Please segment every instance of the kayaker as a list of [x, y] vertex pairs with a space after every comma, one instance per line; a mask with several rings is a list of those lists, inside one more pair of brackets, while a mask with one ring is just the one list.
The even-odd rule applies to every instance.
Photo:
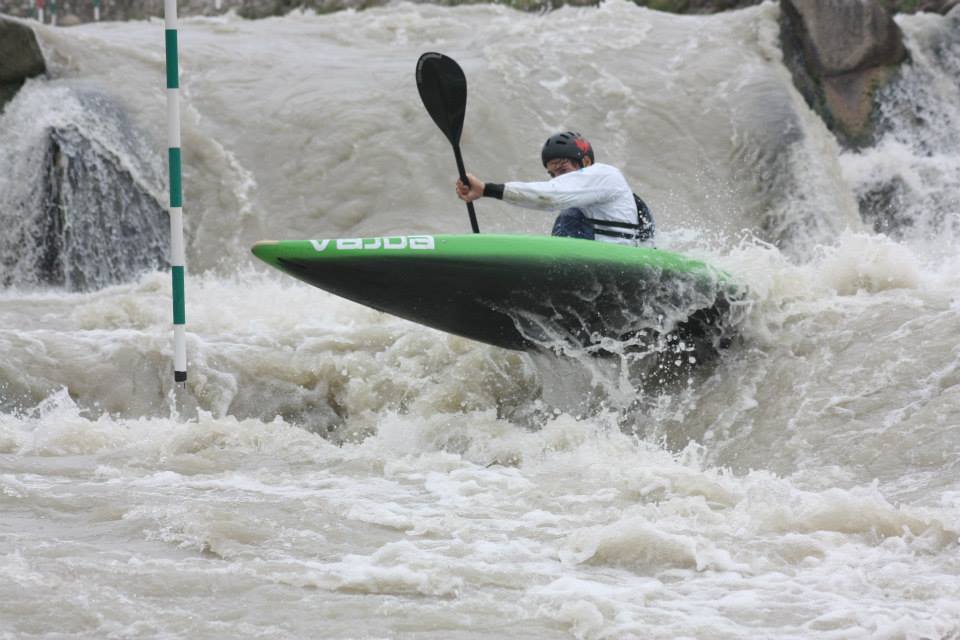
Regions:
[[508, 182], [504, 184], [484, 182], [471, 174], [467, 174], [469, 186], [458, 180], [456, 186], [457, 195], [466, 202], [471, 202], [483, 196], [496, 198], [521, 207], [542, 210], [559, 210], [551, 235], [599, 240], [608, 242], [652, 246], [655, 230], [652, 214], [646, 204], [632, 192], [622, 173], [613, 166], [596, 162], [592, 145], [577, 132], [568, 131], [552, 135], [544, 144], [541, 153], [542, 163], [552, 179], [541, 182]]

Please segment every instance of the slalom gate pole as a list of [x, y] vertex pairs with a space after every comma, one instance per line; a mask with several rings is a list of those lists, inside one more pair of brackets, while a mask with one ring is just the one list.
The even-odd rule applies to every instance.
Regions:
[[170, 192], [169, 214], [171, 229], [171, 248], [170, 257], [172, 280], [174, 343], [174, 383], [185, 383], [187, 379], [185, 335], [185, 258], [183, 229], [179, 88], [177, 9], [177, 0], [165, 0], [165, 33], [167, 88], [169, 186]]
[[36, 0], [37, 18], [38, 22], [42, 24], [44, 23], [44, 0]]
[[100, 8], [101, 0], [93, 0], [94, 17], [94, 21], [100, 21]]
[[57, 0], [51, 0], [50, 5], [50, 22], [51, 26], [57, 26], [57, 10], [58, 12]]

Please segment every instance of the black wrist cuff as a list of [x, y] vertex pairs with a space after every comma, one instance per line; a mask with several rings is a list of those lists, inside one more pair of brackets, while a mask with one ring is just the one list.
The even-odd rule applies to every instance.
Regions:
[[502, 200], [503, 196], [504, 188], [504, 184], [491, 183], [487, 182], [489, 183], [485, 183], [483, 194], [484, 197], [491, 197]]

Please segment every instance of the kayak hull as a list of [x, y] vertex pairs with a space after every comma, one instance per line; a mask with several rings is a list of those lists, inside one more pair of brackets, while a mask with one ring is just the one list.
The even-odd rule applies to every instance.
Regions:
[[492, 235], [427, 235], [348, 239], [258, 242], [253, 248], [254, 255], [295, 278], [360, 304], [450, 333], [500, 347], [517, 350], [551, 349], [560, 346], [587, 347], [609, 341], [621, 341], [642, 333], [658, 334], [675, 331], [704, 336], [721, 320], [737, 290], [725, 275], [701, 262], [663, 251], [583, 240], [545, 236]]

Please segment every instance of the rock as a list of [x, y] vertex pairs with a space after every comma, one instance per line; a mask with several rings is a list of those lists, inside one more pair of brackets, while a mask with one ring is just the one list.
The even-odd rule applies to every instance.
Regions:
[[761, 3], [764, 0], [641, 0], [636, 3], [660, 11], [682, 14], [710, 14], [747, 7]]
[[142, 272], [166, 268], [169, 243], [169, 217], [162, 205], [139, 185], [120, 160], [110, 154], [100, 145], [84, 136], [75, 126], [51, 129], [46, 156], [43, 192], [45, 196], [34, 239], [42, 249], [36, 272], [41, 282], [77, 291], [84, 291], [131, 280]]
[[33, 31], [30, 27], [20, 21], [0, 16], [0, 112], [4, 106], [16, 93], [27, 79], [45, 74], [46, 70], [45, 62]]
[[51, 285], [73, 291], [87, 291], [130, 280], [145, 271], [162, 269], [167, 266], [166, 252], [169, 245], [169, 219], [166, 210], [138, 184], [117, 159], [112, 157], [74, 126], [50, 129], [43, 158], [43, 173], [40, 178], [39, 191], [42, 195], [33, 211], [15, 212], [21, 218], [16, 223], [6, 220], [7, 227], [19, 229], [13, 245], [6, 248], [0, 280], [3, 285]]
[[[17, 176], [0, 195], [0, 286], [55, 286], [74, 291], [86, 291], [134, 279], [142, 272], [166, 268], [170, 236], [169, 217], [163, 203], [162, 165], [120, 105], [109, 96], [96, 90], [68, 88], [44, 82], [27, 87], [3, 116], [9, 130], [0, 134], [0, 167], [13, 169]], [[76, 115], [68, 121], [48, 111], [50, 104], [65, 105], [65, 111]], [[10, 130], [19, 132], [14, 136], [6, 135]]]
[[808, 66], [812, 71], [821, 76], [835, 76], [870, 67], [897, 64], [904, 59], [904, 50], [899, 29], [884, 5], [874, 0], [783, 0], [782, 5], [790, 15], [800, 20], [798, 25]]
[[960, 4], [960, 0], [922, 0], [920, 3], [915, 0], [900, 0], [892, 4], [892, 8], [895, 12], [902, 13], [917, 13], [922, 12], [937, 13], [945, 15], [954, 7]]
[[860, 148], [872, 142], [871, 122], [875, 106], [874, 98], [878, 90], [888, 83], [899, 66], [908, 56], [902, 40], [902, 33], [884, 4], [879, 0], [781, 0], [781, 41], [785, 63], [792, 73], [795, 85], [808, 103], [822, 118], [841, 143], [850, 148]]
[[858, 205], [862, 219], [877, 233], [882, 233], [895, 238], [902, 238], [905, 232], [915, 225], [913, 219], [904, 214], [905, 204], [904, 200], [907, 187], [903, 179], [898, 176], [887, 182], [882, 182], [874, 184], [864, 191], [858, 194]]
[[67, 27], [79, 25], [83, 22], [80, 17], [71, 13], [69, 13], [58, 17], [57, 25], [63, 27]]

